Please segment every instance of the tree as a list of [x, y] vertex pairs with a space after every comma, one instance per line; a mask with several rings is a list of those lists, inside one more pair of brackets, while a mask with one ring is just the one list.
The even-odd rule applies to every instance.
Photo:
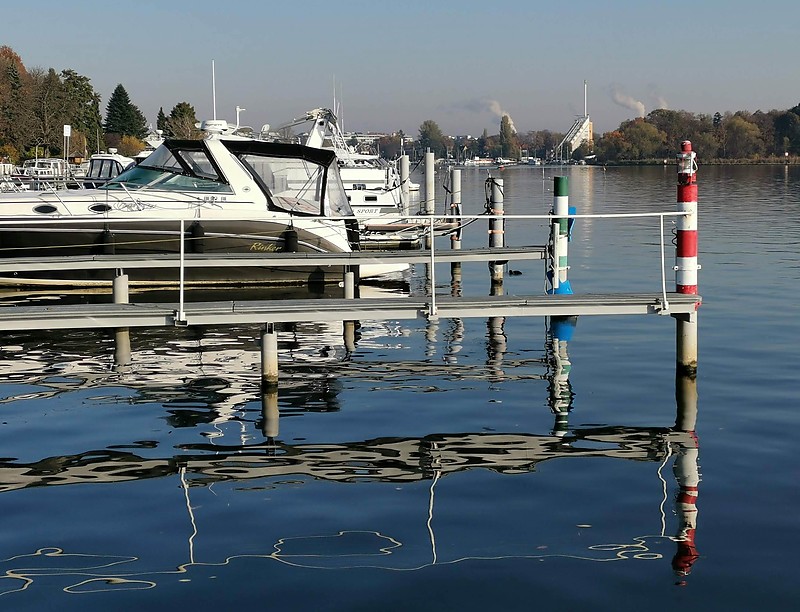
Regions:
[[189, 139], [195, 139], [200, 137], [200, 131], [196, 126], [197, 120], [194, 107], [187, 102], [183, 101], [175, 105], [166, 119], [164, 123], [164, 135], [170, 138]]
[[35, 70], [30, 73], [33, 79], [32, 99], [33, 103], [33, 115], [35, 123], [35, 130], [34, 134], [51, 154], [61, 152], [63, 141], [63, 126], [69, 123], [68, 104], [67, 96], [61, 80], [55, 70], [51, 68], [47, 71]]
[[32, 81], [20, 58], [10, 47], [2, 46], [0, 50], [0, 143], [7, 143], [17, 152], [22, 152], [35, 140], [31, 90]]
[[630, 159], [651, 159], [659, 157], [663, 157], [662, 153], [666, 140], [666, 134], [653, 125], [640, 118], [627, 122], [620, 127], [629, 146], [628, 154]]
[[423, 153], [429, 148], [434, 153], [436, 157], [446, 157], [449, 146], [449, 138], [444, 135], [436, 122], [432, 120], [426, 120], [420, 125], [419, 132], [419, 138], [418, 143]]
[[160, 107], [157, 116], [156, 125], [156, 129], [165, 132], [166, 128], [166, 117], [163, 110], [163, 107]]
[[72, 126], [71, 149], [68, 153], [82, 156], [88, 153], [87, 149], [93, 151], [99, 151], [101, 147], [102, 119], [99, 111], [100, 97], [91, 86], [89, 78], [82, 76], [71, 70], [64, 70], [61, 74], [67, 105], [68, 124]]
[[726, 122], [727, 148], [728, 153], [731, 157], [738, 158], [743, 158], [756, 157], [763, 153], [764, 145], [758, 126], [737, 114], [732, 117]]
[[118, 84], [109, 99], [106, 109], [105, 131], [122, 136], [129, 135], [140, 139], [145, 137], [147, 133], [147, 121], [137, 106], [131, 102], [127, 92], [122, 84]]
[[505, 114], [502, 117], [500, 127], [500, 145], [501, 149], [500, 153], [501, 157], [506, 157], [517, 158], [518, 156], [519, 147], [517, 141], [516, 131], [511, 122], [509, 115]]

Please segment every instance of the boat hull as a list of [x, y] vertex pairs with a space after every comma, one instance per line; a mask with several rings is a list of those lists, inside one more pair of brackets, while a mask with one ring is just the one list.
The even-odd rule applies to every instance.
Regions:
[[[145, 258], [149, 255], [174, 255], [178, 261], [181, 250], [181, 234], [174, 221], [150, 223], [115, 223], [111, 221], [101, 226], [59, 223], [55, 221], [24, 227], [0, 224], [0, 258], [65, 257], [104, 255], [135, 256]], [[198, 255], [250, 254], [342, 252], [341, 248], [314, 232], [278, 221], [204, 221], [200, 223], [185, 223], [184, 253]], [[184, 283], [188, 285], [230, 284], [295, 285], [338, 283], [342, 281], [344, 270], [342, 266], [264, 266], [184, 268]], [[108, 284], [117, 273], [113, 270], [22, 270], [0, 274], [0, 285], [13, 286], [58, 285], [87, 286]], [[157, 267], [124, 269], [132, 285], [153, 285], [176, 284], [180, 282], [180, 271], [177, 266], [166, 268]]]

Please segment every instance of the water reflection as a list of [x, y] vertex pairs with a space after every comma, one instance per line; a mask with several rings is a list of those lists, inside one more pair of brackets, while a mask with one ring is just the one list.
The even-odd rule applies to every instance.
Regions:
[[[189, 525], [187, 562], [164, 572], [137, 569], [137, 558], [73, 555], [58, 548], [45, 548], [3, 561], [3, 570], [14, 586], [0, 596], [26, 587], [39, 576], [56, 575], [68, 580], [67, 592], [155, 587], [161, 575], [186, 573], [191, 567], [227, 565], [236, 559], [258, 557], [298, 567], [319, 568], [369, 567], [408, 571], [436, 565], [491, 559], [565, 557], [599, 562], [661, 559], [657, 540], [675, 543], [672, 567], [683, 585], [698, 557], [695, 541], [697, 525], [698, 460], [696, 380], [676, 379], [676, 415], [674, 427], [635, 427], [619, 425], [569, 427], [567, 417], [574, 403], [568, 349], [575, 321], [552, 321], [544, 346], [546, 359], [508, 359], [503, 320], [487, 320], [488, 345], [485, 366], [456, 362], [464, 323], [447, 322], [446, 359], [451, 359], [446, 372], [417, 361], [377, 360], [353, 364], [352, 355], [368, 346], [386, 349], [403, 330], [357, 324], [358, 334], [348, 338], [343, 326], [288, 326], [278, 338], [283, 361], [280, 387], [263, 392], [257, 385], [258, 348], [252, 336], [211, 329], [195, 330], [189, 338], [152, 336], [124, 340], [124, 358], [120, 360], [119, 330], [104, 343], [114, 357], [113, 365], [82, 349], [75, 338], [57, 351], [45, 344], [5, 345], [6, 358], [0, 363], [6, 379], [24, 387], [24, 391], [2, 402], [48, 398], [86, 388], [107, 390], [114, 383], [135, 391], [126, 402], [162, 404], [168, 425], [187, 434], [168, 441], [130, 437], [124, 442], [70, 454], [46, 455], [24, 461], [11, 458], [0, 459], [0, 494], [45, 488], [107, 486], [122, 482], [177, 479], [184, 494]], [[484, 554], [439, 550], [437, 534], [444, 526], [437, 521], [437, 502], [442, 482], [478, 471], [501, 477], [534, 473], [546, 463], [570, 458], [588, 460], [598, 458], [653, 463], [663, 484], [661, 532], [647, 536], [631, 535], [627, 542], [587, 545], [583, 553], [537, 551]], [[524, 379], [513, 370], [532, 362], [547, 370], [538, 377], [548, 379], [547, 405], [556, 418], [551, 434], [474, 431], [308, 443], [281, 435], [281, 418], [316, 411], [341, 411], [344, 381], [357, 376], [384, 382], [428, 375], [458, 379]], [[402, 534], [352, 529], [321, 535], [308, 526], [306, 534], [279, 538], [263, 553], [238, 554], [237, 550], [216, 550], [217, 560], [198, 561], [194, 550], [204, 534], [202, 517], [197, 516], [192, 498], [223, 483], [235, 483], [238, 489], [293, 489], [300, 482], [360, 485], [428, 483], [426, 520], [427, 554]], [[675, 534], [667, 534], [667, 492], [670, 486], [662, 472], [671, 460], [677, 493], [673, 508], [678, 524]], [[195, 434], [200, 425], [215, 425], [214, 431]], [[87, 373], [101, 362], [106, 369]]]

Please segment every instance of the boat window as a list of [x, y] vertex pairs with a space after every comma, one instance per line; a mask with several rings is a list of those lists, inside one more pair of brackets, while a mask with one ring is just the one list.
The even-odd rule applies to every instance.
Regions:
[[131, 190], [153, 189], [178, 191], [197, 192], [234, 193], [228, 184], [218, 181], [154, 168], [139, 165], [130, 168], [106, 184], [102, 189], [107, 189], [113, 191], [126, 189]]
[[150, 168], [163, 169], [175, 172], [183, 172], [183, 168], [173, 154], [171, 150], [163, 146], [157, 149], [140, 164], [141, 166]]
[[272, 204], [278, 208], [292, 212], [318, 215], [322, 214], [325, 167], [299, 158], [287, 158], [250, 154], [241, 154], [238, 159], [258, 178], [271, 197]]
[[193, 173], [200, 177], [216, 180], [220, 180], [218, 173], [207, 156], [204, 151], [180, 151], [179, 153], [189, 165]]

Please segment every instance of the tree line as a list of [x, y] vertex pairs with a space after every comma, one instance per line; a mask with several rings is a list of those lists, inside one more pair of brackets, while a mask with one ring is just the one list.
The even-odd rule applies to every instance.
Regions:
[[[0, 45], [0, 160], [15, 163], [34, 157], [83, 157], [115, 146], [122, 154], [133, 155], [145, 148], [144, 139], [151, 127], [121, 83], [114, 89], [105, 108], [105, 118], [101, 113], [101, 99], [88, 78], [70, 69], [57, 72], [53, 69], [26, 69], [21, 59], [10, 47]], [[574, 160], [587, 159], [602, 163], [633, 163], [671, 158], [682, 140], [689, 139], [704, 162], [730, 160], [767, 161], [800, 155], [800, 108], [799, 104], [791, 109], [749, 112], [741, 111], [710, 115], [662, 109], [652, 111], [645, 117], [623, 122], [617, 129], [604, 133], [592, 142], [586, 142], [571, 153]], [[383, 157], [395, 158], [403, 149], [419, 159], [429, 147], [438, 157], [463, 160], [475, 157], [518, 158], [523, 152], [532, 157], [550, 159], [565, 133], [542, 130], [517, 133], [507, 114], [501, 118], [498, 134], [489, 135], [486, 129], [478, 138], [446, 136], [434, 120], [426, 120], [420, 125], [418, 137], [411, 141], [400, 131], [378, 141]], [[167, 115], [159, 108], [155, 127], [166, 137], [195, 138], [199, 135], [194, 107], [186, 101], [177, 103]], [[64, 125], [71, 125], [69, 150], [65, 152]]]
[[[0, 46], [0, 160], [15, 164], [34, 157], [86, 158], [93, 153], [115, 147], [124, 155], [134, 155], [145, 148], [143, 140], [151, 130], [145, 116], [133, 102], [122, 84], [116, 86], [105, 108], [105, 119], [101, 114], [101, 98], [92, 86], [89, 78], [69, 69], [57, 72], [53, 69], [26, 69], [20, 57], [9, 46]], [[193, 138], [198, 136], [194, 107], [186, 102], [179, 102], [166, 116], [160, 108], [156, 125], [167, 137]], [[65, 138], [64, 125], [70, 125], [70, 138]]]
[[[654, 110], [645, 117], [622, 122], [617, 129], [604, 133], [593, 142], [584, 142], [570, 154], [574, 160], [588, 159], [604, 164], [658, 161], [673, 157], [682, 140], [692, 140], [693, 148], [705, 162], [740, 161], [760, 162], [782, 160], [800, 155], [800, 104], [790, 109], [751, 112], [745, 111], [718, 113], [711, 115], [663, 109]], [[510, 120], [505, 115], [501, 120], [499, 134], [489, 136], [486, 130], [477, 138], [445, 136], [435, 121], [427, 120], [420, 125], [418, 137], [412, 146], [412, 152], [418, 157], [429, 148], [437, 157], [461, 160], [477, 157], [500, 158], [516, 158], [524, 151], [528, 156], [546, 159], [553, 157], [565, 134], [547, 130], [531, 131], [521, 135], [510, 129]], [[391, 157], [399, 151], [401, 134], [396, 134], [380, 140], [379, 145], [385, 156]]]

